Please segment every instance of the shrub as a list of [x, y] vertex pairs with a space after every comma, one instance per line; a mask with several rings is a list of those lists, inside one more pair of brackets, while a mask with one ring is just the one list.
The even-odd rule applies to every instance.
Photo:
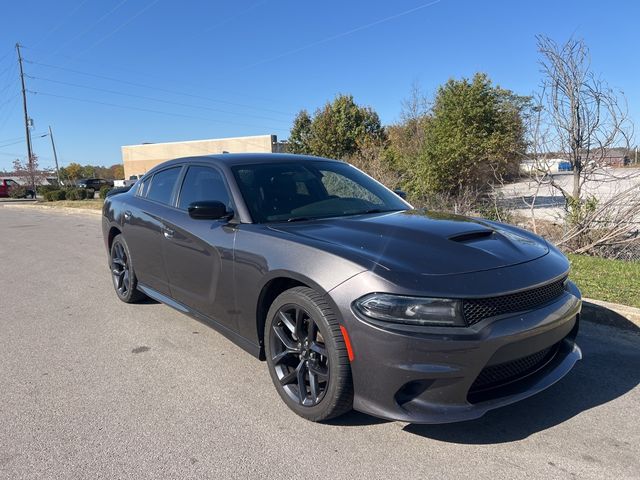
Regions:
[[27, 191], [26, 187], [22, 186], [15, 186], [10, 188], [9, 192], [9, 196], [12, 198], [25, 198], [27, 195]]
[[44, 196], [47, 192], [55, 191], [60, 189], [60, 187], [56, 185], [38, 185], [36, 188], [37, 193]]
[[82, 189], [72, 188], [73, 189], [69, 189], [66, 193], [66, 199], [69, 200], [75, 201], [76, 200], [81, 200], [86, 198], [87, 194], [86, 190]]
[[64, 190], [54, 190], [45, 193], [44, 196], [46, 201], [56, 201], [65, 200], [66, 198], [66, 193], [68, 193]]
[[106, 198], [108, 193], [112, 190], [113, 187], [108, 186], [104, 186], [102, 187], [101, 187], [99, 192], [99, 196], [101, 199], [105, 199]]
[[87, 199], [92, 199], [94, 198], [95, 190], [93, 189], [86, 189], [85, 192], [86, 192], [85, 197]]

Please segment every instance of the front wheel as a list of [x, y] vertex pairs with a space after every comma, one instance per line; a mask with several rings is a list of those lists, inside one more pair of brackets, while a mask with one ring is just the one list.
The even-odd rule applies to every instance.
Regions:
[[351, 410], [353, 401], [353, 392], [350, 365], [344, 339], [335, 315], [325, 300], [315, 291], [306, 287], [297, 287], [284, 292], [276, 298], [269, 310], [265, 327], [265, 349], [268, 368], [276, 389], [286, 404], [296, 413], [306, 419], [313, 421], [322, 421], [336, 417]]
[[133, 268], [129, 249], [124, 237], [120, 234], [115, 237], [111, 245], [110, 263], [112, 279], [115, 291], [119, 299], [126, 303], [134, 303], [144, 298], [146, 296], [137, 289], [137, 280]]

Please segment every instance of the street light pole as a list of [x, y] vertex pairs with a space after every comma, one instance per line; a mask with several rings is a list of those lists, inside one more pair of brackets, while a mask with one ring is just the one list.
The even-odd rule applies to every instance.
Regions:
[[49, 134], [51, 141], [54, 158], [55, 162], [56, 173], [58, 185], [59, 188], [61, 185], [61, 181], [58, 162], [57, 153], [54, 141], [54, 139], [51, 126], [49, 126]]

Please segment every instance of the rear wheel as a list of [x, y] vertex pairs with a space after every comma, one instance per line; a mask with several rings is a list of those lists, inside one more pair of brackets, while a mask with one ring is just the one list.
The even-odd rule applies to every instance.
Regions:
[[321, 421], [331, 419], [351, 410], [353, 401], [353, 392], [350, 367], [347, 351], [338, 322], [330, 307], [318, 293], [308, 287], [296, 287], [283, 293], [275, 299], [268, 313], [265, 329], [265, 349], [269, 371], [276, 389], [284, 401], [295, 413], [311, 421]]
[[137, 289], [137, 280], [132, 265], [131, 257], [129, 249], [124, 237], [121, 234], [116, 236], [113, 240], [111, 248], [110, 262], [111, 272], [114, 288], [119, 299], [126, 303], [133, 303], [142, 299], [146, 296]]

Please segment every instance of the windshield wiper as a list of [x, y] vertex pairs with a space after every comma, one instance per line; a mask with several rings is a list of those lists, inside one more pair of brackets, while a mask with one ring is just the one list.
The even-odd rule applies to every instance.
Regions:
[[286, 220], [288, 222], [294, 222], [311, 220], [313, 218], [309, 217], [300, 216], [298, 217], [291, 217]]

